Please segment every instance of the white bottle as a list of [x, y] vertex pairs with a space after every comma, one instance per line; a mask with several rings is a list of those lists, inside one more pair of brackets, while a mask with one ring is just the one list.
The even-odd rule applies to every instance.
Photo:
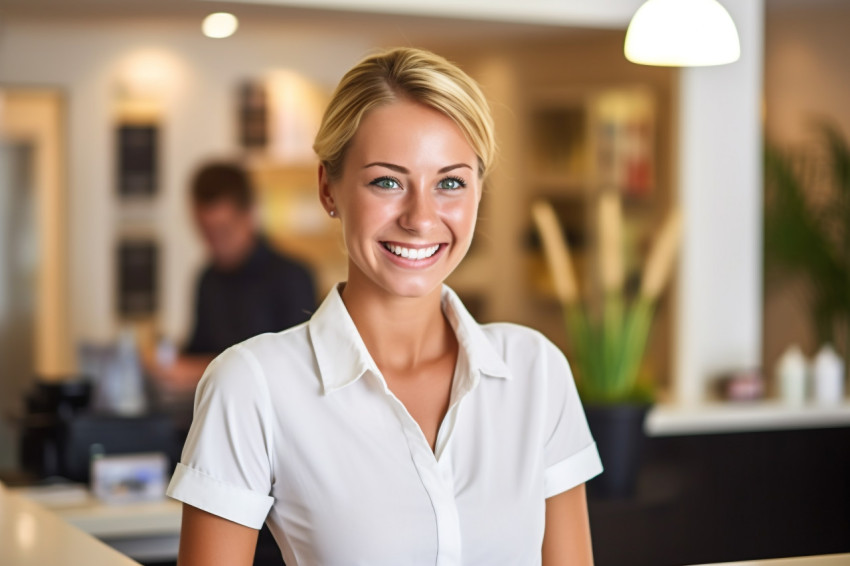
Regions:
[[776, 373], [781, 398], [785, 403], [793, 405], [802, 405], [806, 399], [806, 385], [807, 363], [805, 357], [800, 349], [798, 345], [793, 345], [784, 352], [778, 361]]
[[114, 412], [124, 416], [133, 416], [143, 413], [147, 407], [147, 401], [144, 388], [144, 382], [140, 363], [136, 349], [136, 341], [134, 331], [125, 328], [120, 335], [117, 351], [117, 365], [118, 369], [116, 393]]
[[844, 395], [844, 362], [830, 344], [825, 344], [817, 354], [812, 364], [813, 388], [815, 401], [821, 405], [836, 405], [842, 403]]
[[171, 368], [177, 360], [178, 354], [178, 350], [176, 345], [173, 341], [166, 337], [161, 337], [157, 344], [156, 351], [156, 361], [159, 366], [165, 368]]

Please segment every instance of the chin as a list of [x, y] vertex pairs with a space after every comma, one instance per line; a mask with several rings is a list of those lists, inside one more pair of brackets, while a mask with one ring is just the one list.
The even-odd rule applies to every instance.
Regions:
[[394, 296], [406, 298], [418, 298], [427, 296], [437, 289], [441, 289], [446, 277], [426, 277], [420, 276], [396, 277], [389, 277], [380, 282], [380, 285], [385, 291]]

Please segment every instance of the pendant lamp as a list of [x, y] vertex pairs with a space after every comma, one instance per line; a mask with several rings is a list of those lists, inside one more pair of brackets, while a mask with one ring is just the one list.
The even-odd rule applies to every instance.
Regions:
[[624, 49], [627, 60], [640, 64], [662, 66], [707, 66], [731, 63], [740, 58], [740, 43], [736, 27], [727, 10], [716, 0], [647, 0], [635, 13], [627, 30]]

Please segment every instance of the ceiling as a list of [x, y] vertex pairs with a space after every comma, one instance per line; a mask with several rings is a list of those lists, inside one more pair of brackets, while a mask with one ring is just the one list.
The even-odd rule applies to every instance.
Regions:
[[[644, 0], [438, 0], [236, 0], [248, 4], [261, 4], [291, 7], [304, 7], [363, 12], [421, 16], [450, 17], [477, 20], [586, 27], [625, 28], [632, 15]], [[205, 0], [214, 3], [220, 0]]]
[[211, 11], [232, 11], [244, 17], [312, 19], [361, 16], [370, 18], [393, 17], [409, 17], [474, 21], [484, 23], [580, 27], [623, 28], [641, 0], [344, 0], [59, 0], [1, 0], [0, 5], [0, 17], [28, 17], [51, 18], [84, 17], [121, 17], [200, 16]]
[[[633, 13], [643, 0], [0, 0], [0, 20], [14, 18], [62, 19], [67, 18], [199, 18], [212, 11], [232, 11], [243, 19], [269, 22], [284, 21], [291, 23], [318, 24], [325, 26], [367, 24], [371, 25], [413, 23], [427, 33], [501, 34], [534, 33], [544, 30], [603, 28], [624, 29]], [[801, 9], [843, 9], [850, 6], [849, 0], [764, 0], [768, 12]]]
[[[471, 11], [465, 15], [455, 12], [448, 14], [440, 10], [430, 10], [423, 14], [402, 10], [380, 10], [374, 5], [362, 10], [352, 0], [342, 0], [339, 7], [332, 8], [328, 2], [304, 0], [284, 4], [275, 0], [266, 1], [172, 0], [0, 0], [0, 27], [4, 21], [24, 20], [44, 22], [51, 21], [111, 22], [131, 19], [135, 21], [168, 19], [171, 23], [185, 20], [199, 23], [204, 16], [213, 11], [230, 11], [237, 15], [246, 27], [280, 26], [287, 29], [298, 28], [349, 33], [383, 33], [412, 42], [437, 39], [441, 42], [450, 42], [456, 39], [468, 40], [510, 37], [516, 38], [576, 35], [594, 32], [585, 27], [569, 26], [551, 21], [535, 22], [528, 19], [513, 20], [505, 16], [501, 18], [476, 18]], [[480, 6], [482, 0], [463, 0]], [[408, 0], [398, 0], [400, 5]]]

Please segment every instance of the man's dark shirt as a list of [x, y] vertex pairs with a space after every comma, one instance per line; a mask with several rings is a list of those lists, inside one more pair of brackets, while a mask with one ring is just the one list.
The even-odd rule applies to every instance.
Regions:
[[218, 354], [230, 346], [263, 332], [277, 332], [306, 321], [315, 309], [315, 292], [312, 276], [304, 266], [273, 251], [263, 237], [258, 239], [257, 244], [246, 260], [236, 268], [226, 271], [208, 265], [201, 274], [196, 295], [195, 328], [184, 350], [185, 354]]

